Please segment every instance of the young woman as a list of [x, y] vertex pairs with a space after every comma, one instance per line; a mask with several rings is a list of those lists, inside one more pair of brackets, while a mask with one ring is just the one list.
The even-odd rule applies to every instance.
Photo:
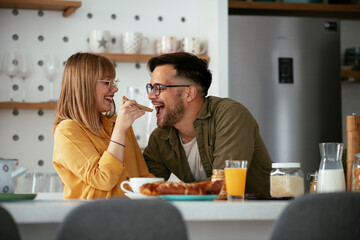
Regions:
[[117, 82], [114, 78], [116, 73], [113, 64], [105, 57], [87, 53], [76, 53], [67, 60], [63, 74], [61, 91], [57, 107], [53, 131], [54, 137], [54, 143], [53, 164], [64, 184], [63, 199], [84, 199], [117, 197], [125, 195], [119, 187], [121, 182], [132, 177], [154, 177], [148, 170], [141, 151], [137, 142], [131, 126], [136, 119], [144, 115], [145, 111], [136, 107], [136, 101], [132, 100], [127, 101], [121, 105], [117, 115], [114, 115], [115, 111], [114, 94], [118, 91]]

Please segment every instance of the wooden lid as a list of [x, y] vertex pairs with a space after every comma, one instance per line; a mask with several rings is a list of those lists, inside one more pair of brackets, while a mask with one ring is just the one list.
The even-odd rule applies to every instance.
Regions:
[[360, 116], [353, 115], [351, 116], [347, 116], [346, 119], [346, 131], [360, 131]]

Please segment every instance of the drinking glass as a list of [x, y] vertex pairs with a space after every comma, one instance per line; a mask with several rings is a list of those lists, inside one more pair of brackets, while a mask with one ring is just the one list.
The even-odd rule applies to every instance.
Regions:
[[57, 192], [63, 192], [63, 184], [60, 178], [57, 173], [48, 173], [46, 176], [47, 193], [48, 192], [52, 193]]
[[245, 189], [247, 170], [247, 161], [245, 160], [226, 160], [225, 163], [224, 174], [225, 172], [225, 180], [228, 200], [244, 200], [245, 196]]
[[10, 77], [11, 81], [10, 102], [11, 100], [12, 102], [14, 97], [13, 86], [13, 78], [18, 74], [19, 70], [19, 54], [15, 53], [6, 52], [4, 55], [3, 69], [5, 73], [6, 74]]
[[34, 173], [27, 173], [25, 176], [25, 178], [24, 183], [22, 188], [22, 192], [27, 193], [33, 193], [46, 192], [45, 175], [42, 173], [36, 172], [32, 172]]
[[319, 144], [321, 159], [318, 176], [317, 188], [317, 192], [342, 192], [346, 190], [345, 181], [345, 176], [342, 164], [342, 160], [343, 144], [341, 143], [321, 143]]
[[45, 58], [45, 74], [50, 83], [49, 87], [50, 95], [50, 101], [55, 101], [53, 93], [53, 82], [58, 71], [59, 66], [59, 62], [56, 56], [54, 55], [47, 55]]
[[30, 56], [26, 55], [20, 55], [19, 58], [19, 71], [18, 76], [21, 77], [21, 78], [23, 82], [22, 101], [25, 102], [25, 81], [31, 74], [33, 70], [33, 64], [31, 59]]

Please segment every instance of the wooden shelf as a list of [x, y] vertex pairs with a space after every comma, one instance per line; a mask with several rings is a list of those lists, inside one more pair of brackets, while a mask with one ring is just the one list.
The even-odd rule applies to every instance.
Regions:
[[67, 17], [74, 13], [80, 6], [81, 8], [81, 2], [79, 1], [70, 1], [48, 0], [30, 0], [32, 1], [26, 0], [0, 0], [0, 8], [21, 9], [43, 10], [62, 11], [64, 17]]
[[[117, 62], [136, 62], [134, 63], [146, 62], [151, 58], [158, 55], [144, 54], [123, 54], [105, 53], [94, 53], [96, 54], [107, 57], [108, 58], [112, 61]], [[209, 57], [207, 56], [198, 56], [198, 57], [206, 60], [209, 61]]]
[[33, 102], [32, 103], [28, 102], [0, 102], [0, 109], [55, 109], [57, 103], [55, 102], [41, 102], [37, 103]]
[[354, 70], [347, 68], [342, 68], [341, 71], [341, 77], [344, 78], [353, 78], [360, 79], [360, 70]]
[[272, 2], [256, 2], [234, 1], [229, 1], [229, 15], [253, 15], [276, 16], [293, 16], [316, 17], [330, 18], [351, 19], [360, 19], [360, 4], [335, 4], [313, 3], [294, 3]]

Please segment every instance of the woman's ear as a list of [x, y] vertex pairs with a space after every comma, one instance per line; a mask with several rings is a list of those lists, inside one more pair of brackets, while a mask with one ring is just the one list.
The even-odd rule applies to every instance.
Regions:
[[196, 97], [198, 93], [198, 91], [196, 87], [194, 86], [189, 86], [186, 93], [186, 100], [189, 102], [193, 101]]

